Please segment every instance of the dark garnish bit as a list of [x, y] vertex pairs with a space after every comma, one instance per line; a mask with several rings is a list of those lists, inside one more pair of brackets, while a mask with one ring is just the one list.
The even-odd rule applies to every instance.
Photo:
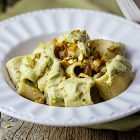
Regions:
[[68, 54], [67, 50], [68, 46], [66, 41], [61, 42], [63, 43], [58, 43], [54, 44], [56, 45], [55, 49], [55, 53], [54, 51], [56, 57], [59, 59], [61, 59], [61, 60], [65, 58], [65, 56], [66, 58]]
[[87, 75], [91, 76], [92, 72], [92, 70], [91, 65], [86, 65], [84, 68], [84, 73]]

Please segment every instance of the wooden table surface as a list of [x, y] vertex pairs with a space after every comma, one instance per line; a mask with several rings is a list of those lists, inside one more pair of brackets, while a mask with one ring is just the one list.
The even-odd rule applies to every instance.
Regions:
[[4, 114], [1, 114], [0, 119], [0, 140], [140, 140], [140, 132], [135, 130], [126, 132], [120, 132], [108, 130], [98, 130], [85, 128], [79, 127], [56, 127], [40, 125], [35, 124], [22, 121], [16, 119], [11, 117]]

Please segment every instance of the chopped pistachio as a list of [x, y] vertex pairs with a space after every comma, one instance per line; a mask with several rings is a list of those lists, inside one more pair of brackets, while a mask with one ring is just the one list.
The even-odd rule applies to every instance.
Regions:
[[98, 72], [102, 63], [102, 61], [98, 59], [96, 60], [94, 60], [92, 66], [93, 69], [97, 72]]
[[31, 60], [29, 66], [32, 68], [34, 68], [36, 64], [36, 62], [33, 58], [33, 60]]
[[101, 59], [101, 60], [105, 62], [109, 61], [108, 57], [105, 55], [103, 55]]
[[88, 59], [84, 59], [83, 62], [85, 64], [89, 64], [89, 63]]
[[71, 58], [68, 62], [70, 63], [68, 64], [73, 64], [74, 62], [73, 58], [72, 60]]
[[51, 42], [51, 44], [56, 45], [57, 41], [56, 37], [55, 40], [54, 38]]
[[76, 43], [72, 43], [69, 48], [69, 50], [74, 52], [76, 50], [77, 46], [77, 44]]
[[60, 62], [63, 68], [67, 68], [69, 66], [69, 62], [65, 59], [64, 59]]
[[43, 99], [39, 97], [39, 98], [34, 101], [37, 103], [39, 103], [44, 104], [44, 100]]
[[79, 61], [82, 61], [83, 59], [83, 54], [80, 53], [79, 57], [78, 58]]
[[41, 55], [42, 54], [39, 53], [35, 54], [35, 58], [39, 59]]

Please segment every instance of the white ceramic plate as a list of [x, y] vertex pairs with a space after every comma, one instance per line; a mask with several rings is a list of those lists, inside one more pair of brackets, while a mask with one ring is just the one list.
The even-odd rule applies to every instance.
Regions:
[[[106, 122], [121, 118], [128, 115], [140, 110], [140, 44], [140, 26], [124, 19], [119, 17], [104, 13], [86, 10], [64, 9], [53, 9], [51, 10], [46, 10], [28, 13], [23, 15], [14, 17], [5, 21], [0, 24], [0, 65], [1, 63], [0, 72], [0, 111], [4, 113], [19, 119], [35, 123], [41, 124], [61, 126], [75, 126], [88, 125]], [[28, 53], [32, 51], [36, 47], [40, 41], [44, 41], [49, 40], [65, 32], [69, 31], [74, 29], [85, 29], [90, 34], [91, 38], [105, 38], [125, 43], [127, 47], [127, 57], [130, 61], [133, 66], [133, 70], [136, 72], [136, 76], [134, 80], [127, 90], [120, 95], [108, 101], [94, 105], [89, 106], [77, 107], [68, 107], [66, 108], [43, 105], [35, 103], [22, 97], [16, 93], [8, 76], [5, 66], [6, 62], [13, 57]]]

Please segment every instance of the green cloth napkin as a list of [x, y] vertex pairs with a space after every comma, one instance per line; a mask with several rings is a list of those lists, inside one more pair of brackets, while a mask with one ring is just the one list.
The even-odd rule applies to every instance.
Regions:
[[2, 20], [15, 15], [31, 11], [35, 10], [51, 8], [74, 8], [91, 9], [100, 11], [104, 11], [115, 14], [122, 16], [123, 15], [120, 10], [115, 0], [21, 0], [17, 2], [17, 4], [12, 7], [8, 10], [6, 14], [0, 14], [0, 20]]
[[[136, 114], [138, 113], [134, 114], [130, 116], [117, 120], [114, 121], [101, 124], [94, 125], [88, 126], [87, 126], [88, 128], [99, 129], [107, 129], [121, 131], [128, 131], [139, 127], [140, 125], [140, 114]], [[137, 130], [139, 130], [138, 128]]]
[[[123, 16], [115, 0], [20, 0], [17, 4], [12, 7], [4, 14], [0, 13], [0, 20], [2, 20], [15, 15], [31, 11], [35, 10], [51, 8], [58, 8], [62, 7], [69, 8], [79, 8], [90, 9], [112, 13], [121, 16]], [[140, 114], [138, 113], [135, 114], [112, 122], [101, 124], [89, 126], [85, 126], [89, 128], [100, 129], [108, 129], [121, 131], [125, 131], [133, 129], [140, 126]]]

